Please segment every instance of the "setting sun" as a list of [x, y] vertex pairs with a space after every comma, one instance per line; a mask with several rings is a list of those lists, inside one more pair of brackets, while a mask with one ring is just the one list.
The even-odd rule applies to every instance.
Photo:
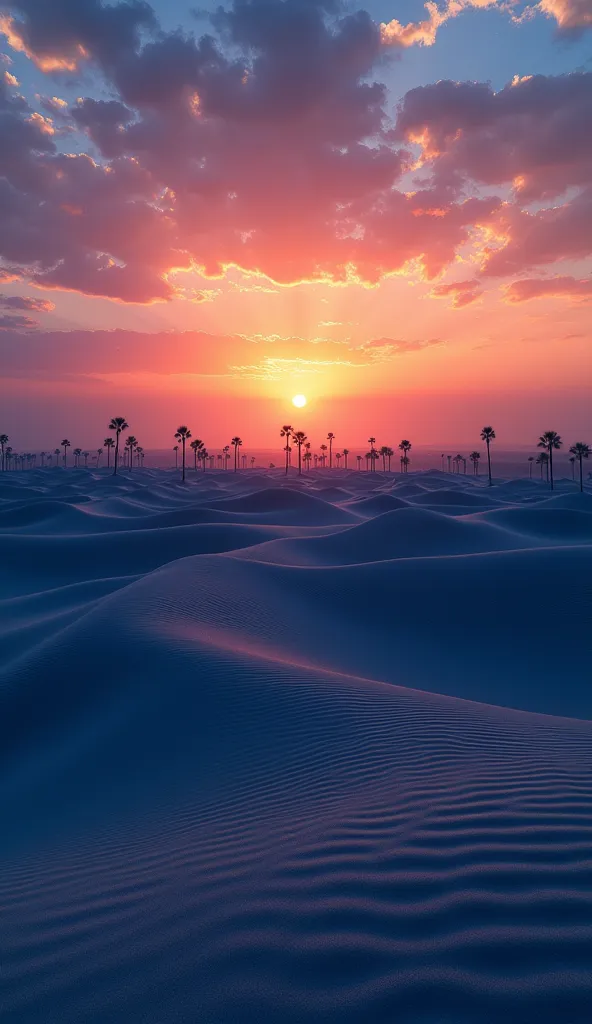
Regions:
[[295, 407], [299, 408], [303, 408], [307, 404], [307, 400], [306, 396], [300, 394], [292, 397], [292, 403]]

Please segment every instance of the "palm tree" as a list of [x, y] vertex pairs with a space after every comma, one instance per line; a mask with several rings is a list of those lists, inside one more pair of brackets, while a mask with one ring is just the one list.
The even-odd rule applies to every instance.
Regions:
[[45, 462], [45, 458], [47, 453], [43, 450], [40, 454], [41, 463], [41, 467], [44, 468]]
[[335, 437], [334, 432], [329, 432], [327, 436], [327, 440], [329, 440], [329, 468], [332, 468], [332, 443]]
[[394, 452], [392, 448], [387, 446], [387, 453], [386, 451], [388, 462], [388, 468], [389, 474], [391, 471], [391, 460], [394, 454]]
[[99, 468], [100, 460], [103, 453], [103, 449], [99, 448], [98, 450], [97, 448], [97, 468]]
[[175, 469], [179, 468], [178, 467], [178, 457], [179, 445], [176, 445], [172, 447], [175, 454]]
[[256, 460], [254, 456], [252, 456], [250, 460], [252, 470], [254, 468], [255, 462]]
[[372, 465], [371, 466], [372, 471], [375, 469], [374, 460], [374, 445], [376, 442], [376, 437], [371, 437], [367, 440], [370, 445], [370, 452], [367, 457], [367, 469], [368, 467], [368, 460], [371, 460]]
[[302, 431], [297, 431], [292, 433], [292, 438], [298, 449], [298, 474], [302, 475], [302, 446], [307, 440], [307, 435]]
[[568, 460], [571, 465], [572, 471], [572, 481], [575, 481], [575, 464], [576, 460], [574, 456], [572, 455], [571, 455]]
[[202, 458], [201, 452], [203, 451], [205, 446], [203, 441], [199, 439], [196, 439], [191, 442], [190, 447], [194, 453], [194, 468], [197, 473], [197, 461]]
[[236, 436], [231, 439], [231, 443], [234, 447], [234, 472], [237, 472], [238, 468], [238, 451], [239, 447], [243, 445], [242, 439], [238, 436]]
[[473, 474], [478, 475], [479, 468], [480, 454], [477, 450], [470, 453], [469, 458], [473, 465]]
[[340, 461], [342, 457], [342, 454], [338, 452], [336, 454], [337, 466], [339, 470], [340, 465]]
[[288, 475], [289, 467], [289, 453], [290, 449], [289, 446], [290, 438], [293, 432], [293, 427], [290, 425], [284, 425], [281, 430], [280, 435], [282, 438], [286, 438], [285, 453], [286, 451], [285, 470], [286, 475]]
[[546, 449], [549, 455], [550, 488], [554, 490], [553, 473], [553, 450], [557, 450], [562, 446], [563, 442], [559, 434], [555, 431], [546, 431], [540, 436], [537, 447]]
[[583, 442], [577, 442], [571, 446], [570, 451], [574, 457], [578, 460], [579, 464], [580, 492], [583, 492], [583, 466], [582, 462], [584, 458], [588, 459], [592, 451], [589, 445]]
[[136, 437], [130, 434], [126, 439], [125, 446], [128, 451], [129, 469], [130, 473], [132, 472], [133, 462], [133, 458], [134, 450], [138, 444]]
[[1, 464], [1, 468], [3, 471], [6, 467], [6, 463], [5, 458], [6, 447], [9, 441], [9, 436], [6, 434], [0, 434], [0, 442]]
[[61, 446], [64, 450], [64, 465], [66, 468], [67, 464], [67, 448], [71, 446], [71, 444], [69, 440], [65, 439], [61, 441]]
[[59, 458], [61, 454], [61, 452], [59, 448], [54, 449], [54, 455], [56, 458], [56, 466], [59, 465]]
[[400, 442], [398, 448], [402, 451], [404, 460], [404, 472], [407, 472], [407, 468], [409, 461], [408, 454], [412, 447], [412, 443], [405, 439]]
[[383, 472], [386, 472], [386, 461], [388, 454], [388, 450], [389, 452], [388, 446], [382, 446], [380, 450], [379, 449], [379, 454], [382, 458], [383, 464]]
[[345, 448], [343, 449], [344, 463], [344, 467], [346, 471], [348, 467], [347, 461], [348, 457], [350, 453], [349, 449]]
[[186, 425], [183, 425], [178, 428], [174, 435], [177, 440], [181, 441], [182, 445], [182, 481], [185, 481], [186, 474], [185, 470], [186, 464], [186, 443], [192, 437], [190, 430]]
[[542, 481], [543, 475], [543, 465], [546, 469], [546, 476], [548, 482], [548, 473], [549, 457], [546, 452], [542, 452], [536, 459], [536, 464], [540, 464], [540, 477]]
[[201, 458], [202, 466], [202, 472], [205, 473], [206, 471], [206, 463], [209, 457], [207, 450], [203, 446], [199, 453], [198, 457]]
[[85, 460], [85, 468], [89, 467], [88, 466], [88, 458], [90, 453], [88, 451], [84, 451], [82, 454]]
[[495, 439], [496, 436], [494, 428], [490, 426], [485, 426], [481, 432], [481, 439], [485, 442], [487, 447], [488, 469], [488, 486], [492, 485], [491, 465], [490, 448], [491, 441]]
[[323, 444], [320, 445], [320, 450], [322, 453], [321, 458], [322, 466], [324, 469], [325, 465], [326, 456], [325, 454], [328, 449], [327, 450], [327, 445]]
[[356, 458], [358, 465], [358, 471], [362, 470], [361, 469], [362, 457], [361, 455], [357, 455]]
[[110, 454], [111, 450], [114, 446], [115, 443], [112, 437], [108, 437], [103, 440], [103, 445], [107, 450], [107, 460], [108, 458], [107, 468], [110, 468]]
[[82, 450], [80, 448], [76, 448], [73, 452], [74, 457], [75, 461], [75, 468], [78, 468], [79, 463], [79, 459], [82, 454]]
[[114, 475], [117, 474], [119, 458], [119, 447], [120, 435], [123, 430], [129, 429], [129, 425], [125, 419], [125, 417], [113, 417], [110, 422], [108, 429], [116, 432], [116, 439], [114, 459]]
[[444, 469], [444, 463], [445, 455], [443, 452], [441, 455], [441, 470], [443, 473]]
[[230, 445], [226, 445], [223, 449], [224, 459], [224, 468], [226, 471], [228, 467], [228, 463], [230, 456], [229, 451], [230, 453]]
[[533, 456], [529, 456], [527, 462], [528, 460], [529, 470], [529, 479], [532, 479], [532, 470], [533, 466], [534, 458]]
[[[311, 450], [305, 450], [305, 453], [303, 457], [303, 461], [306, 463], [307, 471], [311, 470], [310, 469], [310, 464], [312, 459], [312, 455], [310, 451]], [[307, 449], [307, 445], [305, 445], [305, 449]]]

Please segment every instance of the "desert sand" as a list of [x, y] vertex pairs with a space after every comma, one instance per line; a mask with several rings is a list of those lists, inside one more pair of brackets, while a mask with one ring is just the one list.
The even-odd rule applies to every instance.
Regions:
[[0, 780], [3, 1021], [7, 1024], [569, 1024], [589, 1023], [592, 1000], [592, 495], [561, 479], [552, 494], [539, 480], [488, 481], [430, 471], [397, 476], [360, 472], [226, 472], [177, 474], [162, 470], [124, 472], [48, 469], [4, 474], [0, 480]]

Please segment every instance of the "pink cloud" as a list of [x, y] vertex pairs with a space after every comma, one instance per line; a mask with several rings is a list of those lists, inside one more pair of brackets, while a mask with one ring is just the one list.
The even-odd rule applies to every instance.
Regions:
[[482, 290], [479, 281], [475, 280], [467, 280], [463, 281], [439, 285], [432, 289], [431, 295], [435, 297], [447, 297], [451, 298], [453, 308], [461, 308], [473, 303], [481, 296]]
[[577, 279], [572, 276], [557, 276], [551, 278], [519, 280], [511, 283], [506, 289], [505, 296], [506, 301], [513, 304], [543, 297], [565, 297], [573, 299], [586, 301], [592, 299], [592, 279]]

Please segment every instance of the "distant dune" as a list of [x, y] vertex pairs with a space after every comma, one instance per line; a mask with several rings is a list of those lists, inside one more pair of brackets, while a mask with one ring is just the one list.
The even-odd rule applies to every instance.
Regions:
[[588, 1024], [592, 1002], [592, 649], [592, 496], [564, 479], [553, 494], [538, 480], [495, 481], [429, 471], [403, 476], [339, 471], [285, 477], [281, 471], [190, 473], [186, 486], [169, 470], [122, 472], [50, 469], [0, 474], [0, 812], [2, 821], [0, 983], [5, 1024]]

